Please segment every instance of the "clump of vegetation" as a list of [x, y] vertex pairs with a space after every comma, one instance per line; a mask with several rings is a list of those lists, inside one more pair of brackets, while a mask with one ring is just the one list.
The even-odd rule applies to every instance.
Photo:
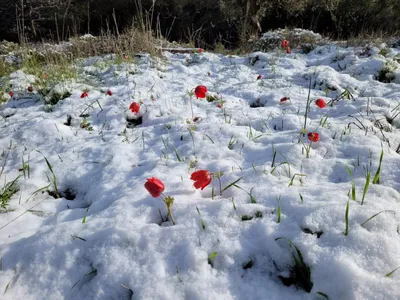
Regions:
[[395, 73], [394, 73], [397, 68], [396, 64], [392, 61], [387, 61], [378, 73], [375, 78], [379, 81], [385, 83], [389, 83], [393, 81], [396, 77]]
[[280, 29], [264, 33], [262, 37], [254, 44], [253, 49], [255, 51], [269, 51], [275, 49], [281, 45], [281, 41], [285, 39], [290, 41], [291, 47], [294, 48], [299, 47], [304, 53], [308, 53], [313, 50], [314, 50], [316, 46], [326, 41], [318, 34], [311, 31], [296, 28], [292, 30], [284, 29]]
[[58, 104], [57, 103], [61, 100], [63, 100], [71, 96], [71, 93], [69, 91], [65, 91], [61, 93], [59, 92], [54, 91], [51, 95], [50, 99], [47, 102], [52, 105]]
[[[293, 260], [293, 264], [290, 268], [290, 273], [289, 277], [278, 276], [283, 284], [287, 286], [294, 285], [298, 288], [303, 290], [309, 293], [311, 292], [313, 286], [313, 282], [311, 280], [311, 269], [304, 261], [302, 253], [299, 249], [292, 241], [288, 240]], [[277, 238], [276, 240], [283, 239], [281, 238]]]
[[11, 197], [19, 191], [19, 187], [18, 180], [21, 176], [20, 174], [18, 177], [16, 177], [13, 181], [5, 183], [3, 187], [0, 192], [0, 205], [2, 209], [6, 209], [9, 204]]

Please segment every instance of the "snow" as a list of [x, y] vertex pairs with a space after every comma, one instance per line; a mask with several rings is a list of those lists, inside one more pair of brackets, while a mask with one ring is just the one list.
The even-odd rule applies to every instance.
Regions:
[[[226, 56], [209, 53], [164, 53], [164, 59], [141, 54], [133, 62], [114, 63], [113, 55], [82, 60], [77, 66], [80, 75], [75, 81], [58, 84], [54, 89], [71, 91], [71, 95], [50, 108], [35, 92], [27, 93], [27, 86], [35, 84], [35, 77], [18, 70], [8, 78], [15, 95], [0, 108], [0, 168], [4, 165], [1, 182], [9, 182], [21, 174], [22, 158], [30, 165], [30, 177], [19, 177], [20, 188], [0, 216], [0, 286], [4, 292], [2, 299], [310, 299], [324, 299], [323, 293], [331, 299], [400, 299], [400, 271], [385, 275], [400, 266], [399, 202], [400, 198], [400, 155], [395, 151], [400, 142], [399, 121], [387, 122], [384, 116], [394, 116], [399, 110], [399, 72], [392, 83], [378, 82], [375, 77], [386, 61], [399, 65], [393, 58], [400, 53], [400, 49], [389, 49], [385, 57], [380, 51], [324, 45], [305, 55], [295, 50], [288, 55], [282, 51], [256, 52], [246, 56]], [[298, 247], [311, 272], [312, 289], [308, 292], [293, 285], [285, 286], [279, 277], [289, 277], [294, 261], [291, 251], [291, 243]], [[162, 179], [166, 187], [164, 193], [175, 198], [172, 209], [177, 225], [161, 221], [168, 214], [161, 197], [153, 199], [143, 186], [149, 176]], [[214, 179], [215, 197], [211, 185], [201, 191], [194, 188], [189, 175], [200, 168], [215, 172], [223, 171], [222, 188], [240, 179], [220, 195], [218, 179]], [[320, 141], [311, 144], [301, 133], [311, 77], [311, 101], [306, 130], [319, 132]], [[51, 174], [44, 157], [50, 162], [61, 193], [69, 189], [76, 195], [75, 200], [56, 199], [44, 190], [54, 190]], [[133, 101], [142, 102], [140, 113], [144, 123], [128, 129], [126, 119], [136, 117], [127, 109]], [[204, 85], [217, 100], [212, 103], [189, 95], [197, 85]], [[315, 99], [322, 98], [328, 103], [348, 90], [355, 99], [344, 98], [322, 109], [315, 106]], [[371, 184], [378, 167], [381, 149], [384, 153], [379, 184]], [[368, 169], [371, 173], [371, 181], [362, 206], [361, 201]], [[344, 235], [346, 203], [349, 207], [348, 235]], [[356, 188], [356, 201], [348, 200], [353, 180]], [[83, 112], [92, 129], [82, 128]], [[193, 104], [194, 117], [200, 117], [195, 123], [192, 118], [190, 99]], [[278, 198], [280, 199], [281, 217], [278, 224]], [[209, 265], [208, 257], [214, 252], [218, 253]], [[363, 221], [385, 210], [362, 226]], [[86, 88], [89, 97], [79, 98]], [[69, 114], [72, 118], [70, 126], [65, 125]], [[289, 101], [279, 103], [282, 97], [290, 97]], [[308, 159], [304, 148], [311, 146]], [[386, 125], [381, 131], [376, 121]], [[252, 204], [250, 194], [257, 202]]]

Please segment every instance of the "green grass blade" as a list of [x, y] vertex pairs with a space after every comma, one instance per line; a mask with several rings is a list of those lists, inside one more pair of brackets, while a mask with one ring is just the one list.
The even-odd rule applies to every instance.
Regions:
[[323, 297], [324, 297], [324, 298], [329, 300], [329, 299], [328, 295], [322, 292], [316, 292], [317, 294]]
[[349, 167], [346, 165], [345, 166], [350, 176], [353, 176], [353, 174]]
[[218, 252], [214, 252], [210, 254], [208, 258], [209, 260], [213, 260], [218, 254]]
[[209, 135], [205, 134], [206, 137], [214, 144], [216, 144], [214, 142]]
[[205, 224], [201, 217], [201, 214], [197, 206], [196, 205], [196, 209], [200, 218], [201, 223], [203, 231], [204, 229], [205, 231], [206, 227]]
[[78, 239], [84, 241], [85, 241], [87, 240], [78, 236], [72, 235], [70, 236], [74, 239]]
[[373, 215], [362, 223], [359, 225], [362, 226], [377, 216], [382, 213], [387, 212], [393, 212], [391, 213], [395, 214], [395, 211], [391, 210], [385, 210], [381, 211]]
[[82, 221], [83, 224], [86, 223], [87, 214], [89, 209], [89, 206], [86, 210], [83, 218]]
[[375, 184], [380, 184], [380, 176], [381, 166], [383, 158], [383, 148], [381, 151], [380, 157], [379, 164], [378, 168], [376, 172], [372, 183]]
[[345, 231], [344, 233], [346, 237], [348, 235], [349, 219], [348, 217], [349, 213], [349, 201], [347, 201], [346, 209], [345, 214]]
[[27, 199], [26, 202], [28, 202], [31, 198], [35, 196], [40, 192], [46, 190], [49, 186], [50, 188], [50, 184], [46, 186], [38, 189], [31, 194]]
[[354, 201], [356, 201], [356, 196], [355, 183], [353, 179], [352, 183], [351, 194], [351, 199]]
[[389, 277], [395, 272], [400, 269], [400, 267], [398, 267], [396, 268], [390, 272], [385, 275], [385, 277]]
[[280, 223], [281, 221], [281, 210], [280, 201], [280, 197], [281, 196], [277, 197], [278, 206], [277, 211], [277, 223]]
[[254, 188], [255, 187], [252, 187], [249, 193], [250, 198], [251, 202], [251, 203], [255, 204], [253, 203], [257, 203], [257, 202], [255, 198], [252, 194], [252, 192]]
[[227, 186], [221, 190], [221, 194], [223, 192], [232, 186], [233, 186], [243, 178], [244, 177], [241, 177], [235, 181], [231, 183]]
[[363, 194], [361, 202], [361, 205], [363, 205], [364, 200], [369, 187], [371, 174], [369, 171], [367, 173], [366, 182], [364, 187]]

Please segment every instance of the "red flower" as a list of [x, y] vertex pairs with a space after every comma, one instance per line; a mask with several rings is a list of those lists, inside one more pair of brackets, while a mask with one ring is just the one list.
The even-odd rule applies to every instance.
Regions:
[[10, 97], [13, 97], [14, 96], [14, 92], [12, 91], [11, 91], [8, 93]]
[[205, 51], [201, 48], [199, 48], [198, 51], [198, 53], [203, 53]]
[[318, 142], [320, 139], [319, 134], [315, 132], [309, 132], [307, 136], [308, 136], [308, 139], [312, 142]]
[[222, 103], [218, 103], [217, 106], [218, 108], [222, 108], [223, 106], [223, 104]]
[[207, 89], [205, 86], [201, 85], [196, 87], [194, 92], [197, 98], [204, 98], [206, 97]]
[[28, 92], [33, 92], [33, 88], [34, 87], [30, 86], [27, 88]]
[[283, 48], [287, 48], [289, 45], [289, 41], [287, 40], [282, 40], [281, 45]]
[[112, 96], [112, 94], [113, 94], [111, 90], [108, 90], [106, 93], [107, 95]]
[[284, 97], [280, 99], [281, 104], [282, 103], [288, 101], [286, 100], [290, 100], [290, 98], [289, 97]]
[[290, 47], [287, 47], [286, 49], [286, 53], [289, 54], [291, 53], [291, 51]]
[[81, 94], [80, 98], [83, 98], [88, 97], [88, 93], [89, 92], [85, 91]]
[[149, 178], [147, 178], [147, 182], [144, 185], [144, 186], [151, 195], [151, 196], [155, 198], [159, 197], [164, 190], [165, 188], [164, 184], [160, 179], [153, 177]]
[[132, 113], [136, 113], [137, 114], [139, 112], [140, 108], [140, 104], [135, 102], [131, 103], [131, 104], [129, 108], [130, 109]]
[[316, 103], [317, 106], [322, 109], [322, 108], [326, 107], [326, 102], [322, 99], [317, 99], [315, 103]]
[[194, 181], [194, 187], [197, 189], [201, 188], [202, 191], [207, 185], [208, 185], [211, 183], [212, 179], [210, 172], [207, 170], [199, 170], [192, 173], [190, 179]]
[[257, 81], [258, 80], [262, 79], [262, 75], [258, 75], [257, 77]]

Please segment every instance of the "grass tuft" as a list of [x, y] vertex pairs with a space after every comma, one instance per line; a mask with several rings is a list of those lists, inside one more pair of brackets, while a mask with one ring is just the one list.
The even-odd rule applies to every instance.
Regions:
[[[293, 260], [294, 264], [290, 267], [290, 276], [287, 278], [279, 275], [279, 277], [284, 285], [289, 286], [293, 284], [299, 289], [302, 289], [308, 293], [310, 293], [314, 284], [311, 280], [311, 269], [304, 261], [302, 253], [298, 247], [290, 240], [288, 240]], [[284, 239], [283, 237], [275, 238], [275, 242], [280, 239]]]
[[13, 181], [5, 183], [3, 187], [0, 192], [0, 205], [2, 209], [6, 209], [9, 204], [11, 197], [19, 191], [19, 186], [17, 180], [23, 175], [18, 175]]

